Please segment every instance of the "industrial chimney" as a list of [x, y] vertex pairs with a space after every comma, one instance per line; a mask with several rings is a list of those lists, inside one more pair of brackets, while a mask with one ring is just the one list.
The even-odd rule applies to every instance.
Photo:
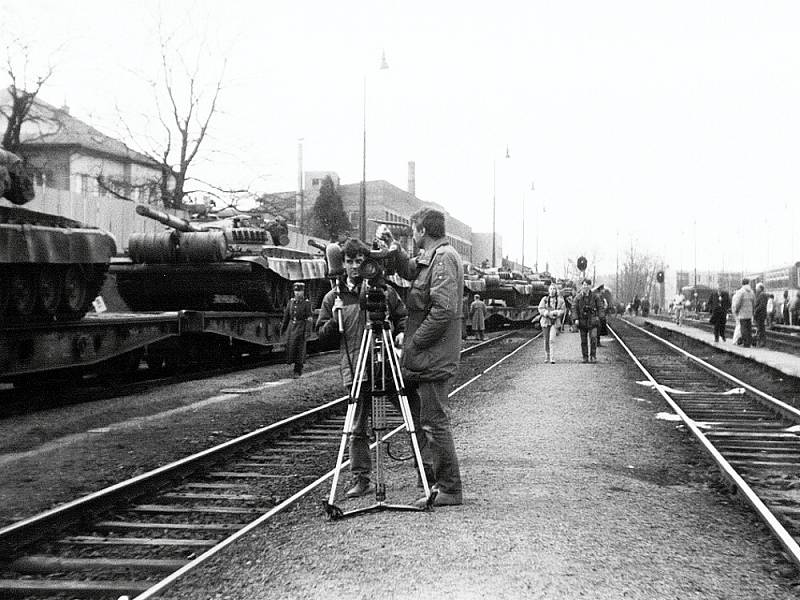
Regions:
[[408, 161], [408, 191], [411, 195], [415, 196], [415, 161]]

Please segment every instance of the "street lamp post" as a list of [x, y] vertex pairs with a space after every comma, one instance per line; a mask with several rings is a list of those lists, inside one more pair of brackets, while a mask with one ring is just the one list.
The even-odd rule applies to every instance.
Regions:
[[[361, 241], [366, 242], [366, 147], [366, 141], [367, 137], [366, 128], [366, 100], [367, 96], [366, 89], [367, 75], [363, 75], [363, 129], [362, 164], [362, 178], [360, 187], [359, 204], [359, 229]], [[380, 70], [385, 70], [389, 68], [384, 51], [381, 58]]]
[[[496, 194], [496, 159], [493, 159], [493, 188], [492, 219], [492, 267], [496, 267]], [[510, 158], [509, 150], [507, 145], [505, 158]]]

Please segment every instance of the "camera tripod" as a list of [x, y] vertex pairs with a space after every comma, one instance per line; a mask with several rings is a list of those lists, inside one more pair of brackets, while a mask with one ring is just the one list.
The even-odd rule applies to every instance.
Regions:
[[[364, 329], [351, 387], [347, 411], [329, 498], [324, 505], [328, 520], [336, 520], [355, 515], [386, 510], [405, 511], [425, 511], [431, 506], [437, 492], [430, 490], [425, 473], [411, 411], [405, 391], [398, 358], [389, 327], [389, 321], [371, 320]], [[373, 505], [344, 512], [334, 503], [348, 437], [354, 433], [357, 404], [367, 397], [372, 399], [372, 426], [375, 436], [375, 495], [376, 501]], [[384, 443], [388, 427], [387, 418], [387, 408], [389, 389], [387, 383], [387, 363], [398, 397], [398, 401], [403, 419], [403, 426], [408, 432], [427, 501], [424, 507], [386, 503]], [[370, 390], [362, 396], [362, 386], [369, 367]]]

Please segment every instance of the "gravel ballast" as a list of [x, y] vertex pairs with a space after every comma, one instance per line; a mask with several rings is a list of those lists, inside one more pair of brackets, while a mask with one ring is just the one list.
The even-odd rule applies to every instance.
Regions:
[[[557, 365], [545, 364], [539, 339], [452, 398], [451, 413], [464, 482], [464, 504], [423, 513], [380, 512], [335, 522], [325, 522], [320, 504], [327, 494], [327, 486], [235, 545], [164, 594], [168, 598], [250, 599], [293, 598], [651, 598], [785, 599], [798, 597], [797, 575], [755, 516], [722, 486], [716, 471], [689, 435], [674, 424], [654, 417], [666, 408], [657, 395], [636, 384], [643, 377], [615, 342], [609, 340], [598, 352], [598, 364], [581, 364], [578, 334], [562, 334], [556, 341]], [[405, 502], [417, 496], [411, 464], [393, 465], [388, 500]]]

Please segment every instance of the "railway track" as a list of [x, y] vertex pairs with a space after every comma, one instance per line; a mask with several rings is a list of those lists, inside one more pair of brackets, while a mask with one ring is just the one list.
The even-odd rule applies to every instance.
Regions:
[[[211, 557], [327, 481], [340, 444], [346, 395], [332, 402], [92, 494], [0, 530], [0, 556], [5, 560], [0, 573], [0, 598], [114, 598], [135, 596], [141, 600], [153, 597], [185, 573], [197, 568]], [[463, 350], [464, 380], [450, 395], [459, 392], [536, 338], [511, 332]], [[399, 414], [389, 418], [392, 428], [385, 438], [394, 437], [404, 429]]]
[[647, 384], [660, 394], [712, 458], [737, 494], [748, 502], [781, 545], [788, 559], [796, 565], [800, 566], [800, 453], [800, 410], [746, 383], [647, 331], [633, 324], [618, 320], [612, 332], [647, 378]]

